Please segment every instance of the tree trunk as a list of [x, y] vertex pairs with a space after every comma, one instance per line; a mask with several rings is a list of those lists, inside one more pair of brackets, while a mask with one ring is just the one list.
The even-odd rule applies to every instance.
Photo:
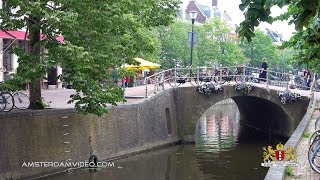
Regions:
[[[38, 64], [42, 63], [40, 61], [40, 43], [39, 45], [40, 39], [40, 27], [38, 26], [40, 22], [40, 18], [32, 17], [30, 17], [28, 22], [29, 30], [29, 34], [30, 44], [29, 53], [33, 54], [35, 58], [32, 62], [35, 68]], [[41, 92], [41, 88], [40, 79], [33, 79], [29, 84], [30, 100], [30, 104], [29, 108], [32, 109], [42, 109], [45, 107], [42, 105]]]

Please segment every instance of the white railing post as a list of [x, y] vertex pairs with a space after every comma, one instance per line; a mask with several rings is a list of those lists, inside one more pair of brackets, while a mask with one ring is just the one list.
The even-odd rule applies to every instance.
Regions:
[[176, 89], [177, 85], [177, 68], [175, 65], [174, 74], [174, 86]]
[[220, 72], [220, 76], [219, 80], [220, 80], [219, 84], [223, 83], [222, 82], [222, 68], [220, 66], [219, 70]]
[[289, 89], [290, 83], [291, 74], [287, 73], [283, 74], [286, 76], [284, 77], [289, 79], [287, 79], [287, 83], [286, 90], [288, 90]]
[[147, 78], [145, 78], [144, 82], [145, 80], [145, 97], [148, 98], [148, 89]]
[[198, 65], [197, 70], [197, 83], [196, 83], [199, 87], [200, 84], [199, 79], [200, 67]]
[[165, 71], [162, 71], [161, 76], [162, 74], [161, 78], [162, 88], [163, 91], [165, 89], [164, 85], [165, 81]]
[[268, 70], [266, 70], [266, 88], [269, 89], [268, 84], [269, 79], [268, 76], [269, 72], [268, 74]]
[[158, 80], [157, 76], [154, 77], [155, 79], [154, 92], [155, 95], [158, 87]]
[[312, 100], [314, 97], [314, 92], [315, 78], [315, 74], [314, 72], [312, 83], [310, 87], [310, 94]]
[[244, 65], [242, 66], [243, 70], [243, 80], [241, 81], [246, 82], [246, 72], [245, 74], [246, 70], [246, 66]]

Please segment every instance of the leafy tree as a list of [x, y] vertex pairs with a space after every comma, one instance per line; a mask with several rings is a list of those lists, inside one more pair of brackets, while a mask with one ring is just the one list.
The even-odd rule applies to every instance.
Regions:
[[[232, 39], [230, 35], [230, 29], [226, 23], [217, 18], [213, 19], [213, 20], [202, 25], [195, 25], [195, 30], [198, 34], [198, 42], [197, 47], [194, 48], [193, 57], [193, 66], [211, 66], [215, 63], [219, 64], [230, 65], [241, 64], [245, 63], [245, 58], [236, 44]], [[159, 36], [162, 46], [162, 54], [161, 63], [163, 68], [170, 68], [175, 66], [175, 62], [179, 61], [181, 65], [185, 66], [189, 66], [190, 60], [190, 48], [187, 43], [188, 39], [188, 33], [191, 29], [191, 24], [189, 21], [177, 20], [169, 27], [164, 27], [160, 28], [159, 32]]]
[[[297, 52], [296, 60], [297, 59], [301, 65], [301, 63], [307, 64], [315, 70], [319, 70], [319, 48], [320, 32], [319, 1], [317, 0], [295, 0], [291, 1], [287, 0], [262, 0], [257, 1], [251, 0], [243, 0], [239, 7], [243, 12], [244, 10], [245, 19], [240, 25], [238, 32], [240, 37], [246, 38], [250, 41], [255, 36], [253, 32], [255, 27], [259, 25], [261, 21], [265, 21], [271, 23], [276, 20], [290, 19], [289, 24], [295, 23], [295, 27], [298, 32], [294, 35], [286, 45], [294, 48]], [[288, 11], [278, 17], [274, 18], [270, 17], [270, 10], [272, 6], [277, 6], [282, 7], [286, 5], [288, 5]]]
[[[65, 69], [64, 75], [59, 78], [63, 81], [72, 84], [77, 93], [71, 96], [71, 102], [75, 102], [75, 106], [81, 113], [94, 113], [100, 115], [108, 111], [106, 107], [107, 103], [114, 105], [118, 102], [124, 101], [123, 92], [113, 81], [112, 74], [113, 68], [118, 68], [124, 63], [137, 63], [132, 59], [143, 52], [152, 52], [154, 49], [154, 43], [146, 31], [158, 26], [163, 25], [167, 26], [173, 19], [176, 12], [178, 2], [174, 0], [142, 0], [138, 1], [124, 0], [113, 1], [93, 0], [32, 0], [28, 1], [22, 0], [5, 1], [5, 6], [0, 13], [1, 22], [0, 27], [5, 30], [26, 28], [29, 32], [30, 46], [30, 51], [25, 51], [20, 48], [15, 48], [14, 51], [19, 57], [19, 72], [16, 77], [10, 83], [15, 83], [28, 82], [30, 86], [30, 92], [31, 108], [35, 109], [40, 108], [41, 95], [40, 80], [52, 66], [59, 65]], [[56, 37], [63, 34], [64, 39], [64, 43], [57, 42]], [[40, 32], [46, 35], [44, 39], [40, 39]], [[119, 76], [123, 75], [121, 68], [118, 73]], [[44, 48], [49, 51], [40, 51]]]
[[191, 28], [191, 24], [186, 21], [178, 19], [177, 19], [169, 26], [164, 26], [160, 28], [159, 29], [159, 38], [162, 46], [161, 57], [160, 62], [162, 66], [162, 68], [170, 68], [174, 67], [176, 62], [180, 62], [181, 65], [185, 66], [189, 65], [190, 53], [190, 49], [187, 44], [188, 40], [188, 32]]
[[250, 65], [254, 67], [260, 67], [262, 62], [260, 61], [265, 57], [268, 61], [268, 63], [270, 67], [278, 65], [279, 59], [280, 58], [279, 53], [277, 49], [277, 46], [273, 44], [273, 42], [270, 36], [259, 30], [255, 31], [256, 35], [250, 43], [245, 41], [241, 42], [239, 46], [240, 46], [246, 58], [249, 59], [249, 65]]
[[299, 67], [297, 62], [295, 58], [294, 59], [295, 51], [291, 48], [284, 48], [279, 50], [280, 59], [278, 65], [280, 68], [286, 72], [294, 70], [298, 68]]
[[242, 53], [230, 35], [231, 29], [226, 23], [218, 18], [213, 18], [211, 21], [207, 22], [201, 26], [198, 26], [197, 28], [199, 32], [199, 45], [196, 50], [198, 56], [197, 60], [199, 65], [211, 65], [214, 63], [226, 65], [238, 65], [246, 63], [245, 59]]

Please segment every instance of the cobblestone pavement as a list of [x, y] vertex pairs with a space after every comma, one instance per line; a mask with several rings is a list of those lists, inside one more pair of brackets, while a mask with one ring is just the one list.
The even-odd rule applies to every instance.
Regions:
[[[303, 137], [298, 145], [296, 150], [297, 154], [297, 160], [300, 166], [296, 167], [292, 167], [294, 176], [288, 176], [284, 179], [289, 180], [294, 180], [298, 179], [305, 180], [319, 180], [320, 178], [320, 174], [319, 174], [312, 170], [311, 166], [309, 164], [308, 159], [309, 139], [315, 130], [314, 123], [315, 125], [315, 120], [320, 116], [320, 112], [317, 110], [315, 110], [312, 117], [311, 121], [310, 121], [305, 133], [309, 134], [309, 138]], [[317, 107], [319, 107], [319, 102], [318, 100], [316, 108]]]

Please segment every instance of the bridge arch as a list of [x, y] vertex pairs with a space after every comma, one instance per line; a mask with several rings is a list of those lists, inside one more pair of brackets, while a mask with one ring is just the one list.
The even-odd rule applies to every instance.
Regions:
[[[280, 101], [276, 90], [268, 90], [264, 88], [256, 87], [249, 95], [242, 95], [235, 91], [232, 85], [223, 86], [223, 90], [215, 93], [209, 96], [206, 96], [197, 92], [195, 87], [183, 87], [174, 89], [174, 94], [177, 110], [178, 131], [181, 139], [187, 141], [194, 141], [194, 137], [197, 123], [203, 113], [211, 106], [218, 102], [231, 97], [236, 103], [239, 109], [242, 122], [242, 124], [247, 124], [272, 133], [270, 134], [280, 135], [286, 137], [290, 137], [306, 112], [309, 102], [309, 98], [305, 97], [295, 103], [283, 105]], [[254, 132], [248, 131], [246, 132], [239, 132], [246, 136], [252, 136]], [[243, 122], [245, 120], [248, 122]]]

